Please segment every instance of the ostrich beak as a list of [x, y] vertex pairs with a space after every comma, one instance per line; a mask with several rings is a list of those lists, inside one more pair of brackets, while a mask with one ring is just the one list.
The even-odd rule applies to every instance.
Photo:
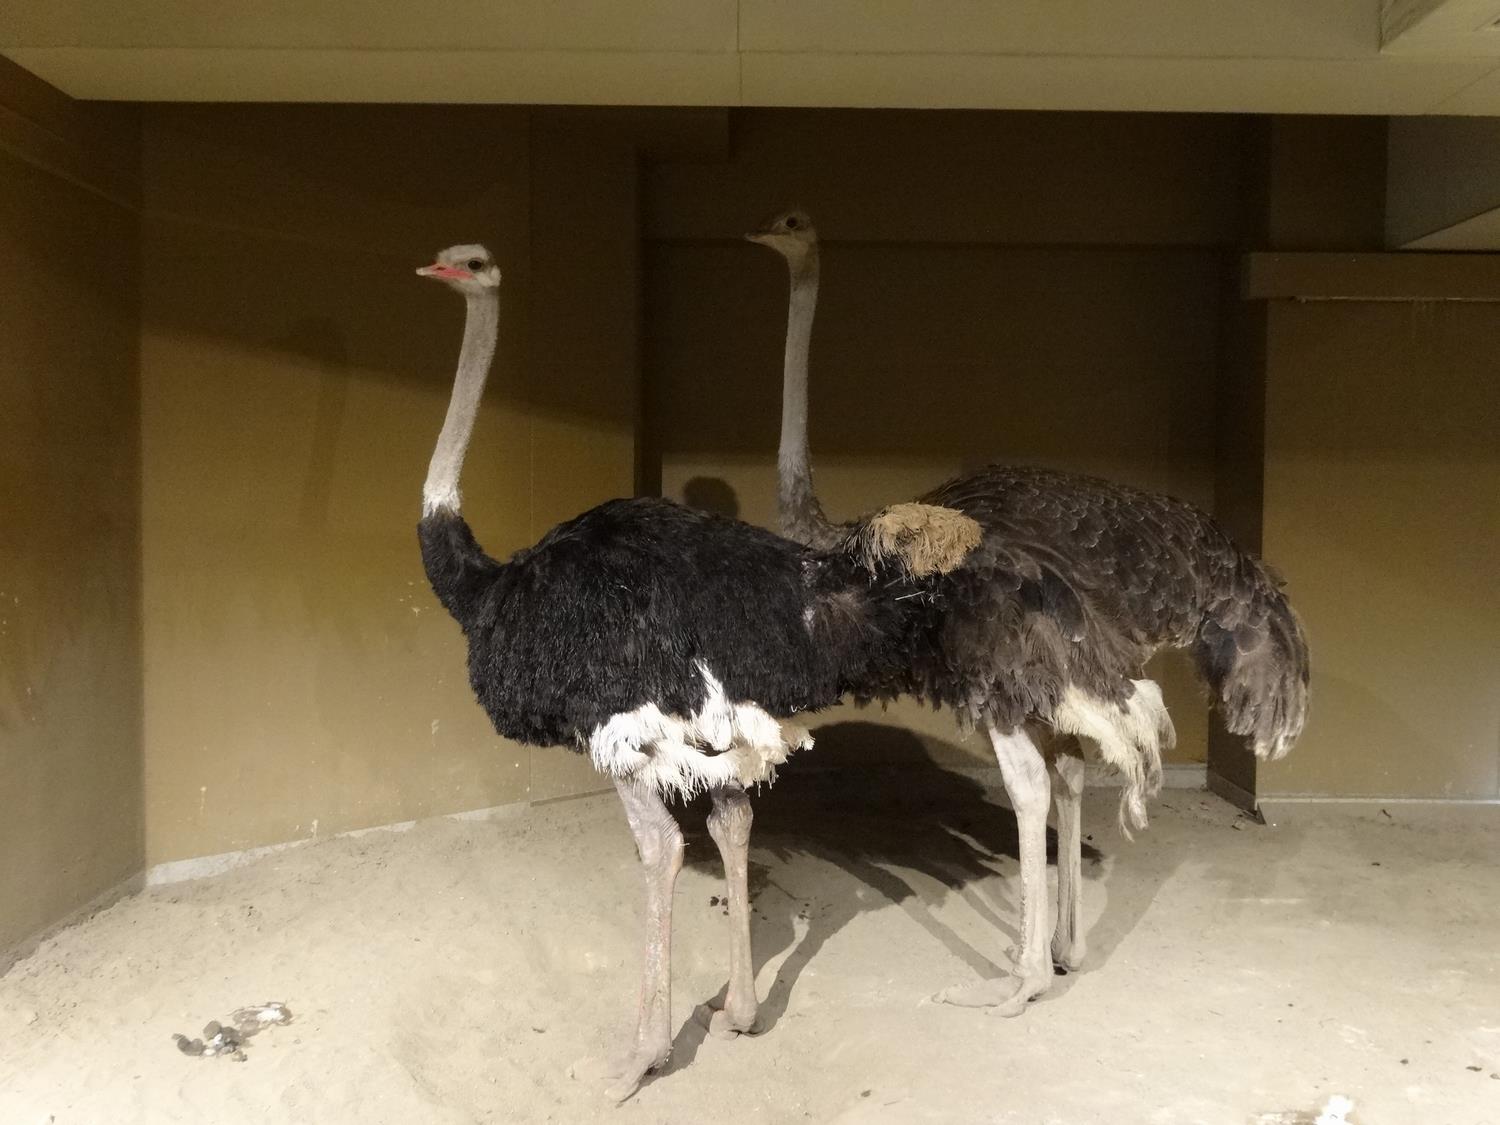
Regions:
[[469, 279], [474, 276], [468, 271], [459, 268], [438, 263], [418, 268], [415, 272], [420, 276], [444, 279]]
[[748, 241], [762, 245], [769, 245], [772, 237], [771, 233], [767, 231], [757, 231], [755, 232], [746, 233], [743, 237]]

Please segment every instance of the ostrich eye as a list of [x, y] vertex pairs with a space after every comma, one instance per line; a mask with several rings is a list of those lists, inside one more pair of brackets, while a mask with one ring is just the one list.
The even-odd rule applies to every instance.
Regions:
[[466, 264], [467, 269], [471, 272], [477, 272], [484, 267], [484, 262], [480, 259], [474, 258], [469, 260]]
[[790, 230], [796, 230], [800, 226], [798, 219], [794, 217], [788, 217], [785, 221], [785, 226]]

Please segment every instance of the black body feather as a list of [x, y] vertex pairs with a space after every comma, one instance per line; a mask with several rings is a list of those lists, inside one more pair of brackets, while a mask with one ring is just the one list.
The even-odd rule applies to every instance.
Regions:
[[418, 530], [424, 564], [435, 593], [467, 635], [471, 686], [500, 734], [528, 744], [581, 743], [609, 717], [652, 703], [665, 712], [686, 715], [701, 709], [708, 695], [700, 665], [712, 671], [733, 703], [753, 702], [777, 718], [831, 705], [846, 693], [873, 694], [872, 684], [890, 677], [911, 623], [925, 611], [931, 582], [871, 575], [845, 554], [815, 552], [756, 527], [663, 500], [646, 498], [609, 501], [553, 529], [539, 542], [502, 563], [483, 553], [461, 515], [443, 509], [421, 519]]

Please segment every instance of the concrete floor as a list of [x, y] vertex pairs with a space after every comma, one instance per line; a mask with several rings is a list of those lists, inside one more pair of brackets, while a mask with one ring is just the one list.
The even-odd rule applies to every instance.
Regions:
[[[1014, 821], [998, 795], [970, 778], [934, 768], [814, 774], [794, 767], [758, 800], [752, 875], [763, 1033], [727, 1043], [705, 1036], [695, 1009], [722, 990], [728, 945], [715, 852], [691, 809], [689, 866], [678, 883], [673, 1062], [619, 1109], [567, 1072], [577, 1057], [608, 1051], [629, 1020], [636, 983], [641, 907], [634, 855], [614, 798], [567, 802], [496, 823], [444, 822], [299, 848], [212, 879], [149, 891], [55, 937], [0, 981], [0, 1118], [6, 1125], [243, 1122], [703, 1122], [1310, 1123], [1335, 1094], [1354, 1101], [1350, 1122], [1476, 1125], [1500, 1121], [1500, 817], [1412, 806], [1310, 814], [1267, 829], [1206, 794], [1167, 792], [1133, 845], [1117, 835], [1113, 792], [1091, 792], [1086, 805], [1088, 964], [1014, 1021], [932, 1004], [925, 998], [951, 982], [999, 971], [1015, 932]], [[184, 1057], [170, 1040], [242, 1005], [275, 999], [292, 1008], [294, 1023], [261, 1032], [240, 1061]]]

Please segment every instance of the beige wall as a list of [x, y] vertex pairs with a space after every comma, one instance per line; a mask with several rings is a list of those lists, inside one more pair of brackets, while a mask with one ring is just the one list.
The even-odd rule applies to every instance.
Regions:
[[140, 872], [143, 844], [136, 345], [137, 244], [129, 167], [136, 120], [129, 110], [84, 112], [0, 61], [0, 467], [0, 806], [0, 966], [29, 937]]
[[1314, 694], [1309, 729], [1294, 755], [1261, 769], [1260, 795], [1386, 796], [1493, 799], [1500, 796], [1500, 402], [1495, 373], [1500, 366], [1496, 303], [1277, 301], [1268, 307], [1264, 534], [1266, 554], [1289, 575], [1313, 645]]
[[[721, 165], [664, 165], [649, 177], [647, 285], [647, 443], [666, 494], [679, 497], [727, 483], [743, 518], [774, 525], [774, 470], [787, 281], [781, 260], [739, 237], [769, 213], [795, 202], [808, 208], [823, 235], [822, 282], [812, 355], [811, 428], [818, 487], [831, 516], [842, 519], [931, 487], [955, 471], [996, 460], [1053, 465], [1166, 491], [1211, 509], [1214, 503], [1215, 391], [1223, 263], [1240, 230], [1242, 121], [1232, 119], [748, 110], [736, 116], [734, 158]], [[1202, 761], [1207, 741], [1207, 710], [1187, 664], [1174, 655], [1159, 666], [1180, 734], [1176, 761]], [[973, 739], [957, 747], [951, 719], [903, 705], [874, 720], [918, 728], [930, 754], [951, 761], [989, 760], [989, 749]], [[855, 717], [839, 708], [825, 723]]]
[[[566, 750], [528, 751], [496, 737], [469, 692], [461, 636], [427, 591], [414, 536], [421, 479], [448, 397], [462, 322], [462, 302], [411, 273], [438, 246], [481, 238], [498, 254], [505, 274], [501, 349], [465, 473], [466, 513], [489, 551], [504, 556], [582, 507], [633, 488], [635, 347], [606, 315], [586, 311], [560, 324], [553, 307], [580, 309], [615, 279], [612, 270], [578, 271], [579, 239], [547, 199], [580, 197], [582, 172], [544, 113], [542, 147], [532, 152], [533, 115], [517, 110], [149, 109], [144, 141], [145, 243], [143, 326], [144, 530], [148, 859], [151, 863], [529, 798], [570, 792], [581, 782]], [[566, 383], [552, 364], [586, 328], [603, 337]], [[633, 229], [607, 210], [586, 246], [634, 244]], [[634, 164], [601, 194], [633, 191]], [[553, 298], [533, 306], [533, 284]]]

